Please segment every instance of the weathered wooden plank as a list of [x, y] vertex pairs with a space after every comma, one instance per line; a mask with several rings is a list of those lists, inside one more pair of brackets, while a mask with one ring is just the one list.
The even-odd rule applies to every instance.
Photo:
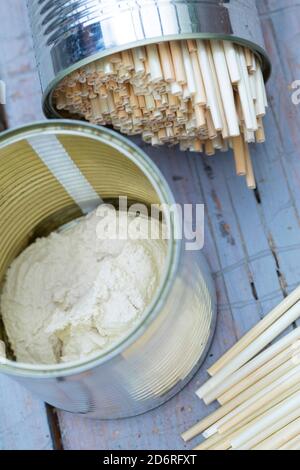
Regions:
[[52, 440], [44, 404], [33, 397], [30, 393], [10, 379], [0, 375], [0, 450], [53, 450]]
[[[262, 17], [264, 32], [269, 51], [276, 70], [269, 85], [271, 111], [270, 118], [277, 132], [273, 132], [274, 136], [272, 157], [276, 161], [274, 168], [279, 167], [286, 182], [286, 189], [281, 188], [281, 180], [277, 181], [277, 190], [280, 195], [281, 206], [274, 207], [274, 202], [264, 198], [264, 207], [272, 221], [268, 227], [278, 262], [278, 269], [281, 274], [282, 283], [286, 291], [290, 292], [300, 282], [300, 275], [299, 264], [300, 260], [299, 229], [300, 200], [299, 187], [300, 165], [298, 150], [299, 142], [300, 108], [293, 105], [291, 83], [300, 78], [300, 55], [298, 46], [300, 35], [300, 7], [299, 2], [290, 0], [285, 6], [281, 2], [277, 7], [273, 4], [267, 4], [267, 10]], [[268, 186], [265, 191], [272, 190]]]
[[[243, 241], [240, 234], [237, 220], [232, 205], [232, 201], [226, 183], [226, 177], [223, 170], [223, 160], [226, 165], [231, 165], [232, 160], [228, 154], [221, 154], [216, 158], [197, 159], [195, 163], [195, 170], [199, 176], [199, 180], [203, 188], [205, 203], [207, 206], [211, 225], [216, 243], [217, 252], [219, 253], [221, 269], [224, 271], [223, 275], [237, 330], [239, 336], [243, 334], [259, 320], [260, 316], [260, 306], [256, 303], [252, 293], [250, 271], [247, 262], [239, 264], [245, 257]], [[226, 269], [234, 265], [236, 269]], [[247, 205], [243, 210], [248, 211]]]
[[12, 0], [9, 2], [0, 2], [0, 16], [1, 20], [0, 37], [0, 47], [1, 55], [0, 60], [1, 78], [5, 81], [7, 95], [6, 112], [10, 128], [17, 126], [36, 120], [45, 119], [41, 106], [41, 96], [39, 80], [36, 67], [27, 11], [26, 6], [26, 2], [19, 0]]
[[[0, 61], [1, 79], [5, 80], [7, 89], [7, 102], [6, 109], [8, 125], [13, 126], [22, 124], [40, 117], [40, 97], [38, 83], [29, 34], [25, 2], [18, 0], [12, 0], [8, 2], [0, 2], [0, 16], [1, 20], [0, 39]], [[0, 375], [0, 449], [25, 450], [53, 449], [52, 439], [45, 404], [36, 399], [22, 387], [5, 376]]]
[[292, 105], [290, 83], [298, 77], [293, 75], [299, 71], [300, 59], [300, 53], [295, 41], [300, 35], [300, 3], [290, 1], [286, 7], [279, 1], [277, 9], [274, 2], [268, 2], [269, 14], [266, 9], [262, 19], [264, 32], [269, 53], [273, 63], [275, 72], [268, 86], [270, 97], [270, 111], [266, 119], [268, 140], [267, 144], [258, 148], [255, 162], [259, 183], [262, 204], [261, 206], [270, 242], [276, 255], [282, 284], [287, 292], [293, 289], [300, 282], [299, 210], [300, 204], [299, 181], [300, 163], [297, 151], [299, 144], [300, 109]]
[[231, 199], [233, 211], [237, 219], [241, 238], [243, 245], [244, 257], [241, 262], [247, 263], [249, 267], [251, 284], [253, 297], [252, 304], [256, 299], [259, 303], [262, 317], [268, 313], [278, 302], [282, 300], [283, 294], [277, 274], [277, 268], [275, 259], [270, 247], [264, 228], [260, 207], [259, 194], [248, 191], [242, 178], [236, 178], [229, 165], [225, 161], [224, 170], [227, 180], [227, 184]]
[[[299, 279], [297, 271], [299, 264], [298, 256], [286, 256], [287, 247], [296, 247], [296, 241], [291, 233], [297, 233], [297, 215], [294, 208], [289, 207], [289, 198], [296, 199], [295, 203], [296, 207], [299, 199], [291, 191], [283, 167], [273, 161], [281, 147], [275, 135], [276, 123], [271, 115], [267, 122], [268, 144], [253, 150], [261, 201], [255, 199], [253, 194], [246, 189], [243, 182], [233, 177], [233, 166], [228, 159], [228, 154], [213, 160], [207, 159], [204, 165], [195, 157], [189, 156], [188, 162], [179, 154], [173, 156], [177, 161], [171, 163], [169, 154], [166, 150], [163, 156], [151, 153], [160, 167], [166, 169], [165, 174], [170, 174], [170, 170], [177, 176], [175, 185], [177, 195], [181, 193], [182, 200], [193, 199], [198, 192], [193, 186], [186, 188], [190, 181], [181, 165], [190, 165], [193, 160], [205, 197], [197, 199], [207, 203], [212, 234], [205, 241], [209, 240], [206, 251], [211, 261], [210, 248], [219, 255], [227, 292], [235, 320], [235, 325], [239, 336], [259, 319], [259, 315], [267, 313], [282, 297], [285, 290], [291, 290]], [[271, 6], [279, 14], [282, 25], [282, 11], [286, 14], [285, 5], [295, 9], [295, 3], [285, 4], [281, 2], [271, 2]], [[284, 123], [290, 109], [290, 102], [286, 100], [287, 112], [281, 116]], [[278, 60], [275, 54], [270, 51], [276, 70]], [[253, 297], [251, 282], [254, 283], [258, 300]], [[291, 126], [294, 137], [299, 135], [295, 126]], [[267, 44], [273, 44], [276, 38], [269, 39], [266, 33]], [[279, 103], [278, 91], [274, 98], [274, 102]], [[295, 139], [292, 139], [291, 150], [295, 149]], [[202, 411], [196, 403], [198, 417]], [[98, 442], [93, 442], [96, 448], [100, 445], [101, 437]], [[121, 447], [129, 441], [118, 441]], [[119, 431], [122, 436], [126, 433], [123, 427]], [[221, 288], [223, 296], [225, 291], [224, 283]], [[231, 329], [231, 334], [226, 333], [227, 337], [233, 337]], [[69, 435], [72, 424], [68, 423]], [[62, 420], [63, 428], [68, 424]], [[112, 436], [119, 430], [113, 429]], [[282, 29], [276, 33], [282, 36]], [[181, 177], [188, 184], [182, 184]], [[203, 373], [198, 375], [201, 382]], [[146, 441], [146, 433], [141, 444]], [[150, 422], [155, 418], [148, 416]], [[287, 30], [291, 22], [287, 21]], [[234, 272], [229, 270], [234, 265]], [[291, 163], [285, 160], [285, 165]], [[273, 233], [276, 244], [274, 246]]]
[[[239, 336], [250, 327], [282, 297], [284, 290], [290, 290], [299, 280], [299, 245], [298, 238], [300, 169], [297, 151], [299, 140], [299, 110], [292, 107], [288, 86], [299, 69], [299, 54], [295, 41], [298, 37], [299, 2], [295, 0], [270, 0], [258, 3], [264, 27], [267, 45], [274, 64], [275, 73], [269, 87], [271, 96], [272, 110], [267, 120], [268, 143], [264, 146], [259, 146], [253, 153], [259, 188], [260, 201], [244, 187], [244, 183], [233, 176], [232, 158], [228, 155], [220, 155], [215, 159], [202, 159], [198, 156], [180, 153], [167, 149], [159, 150], [144, 148], [162, 169], [177, 197], [178, 202], [205, 202], [207, 211], [205, 252], [215, 273], [220, 307], [218, 328], [211, 355], [218, 356]], [[120, 448], [177, 449], [185, 448], [178, 434], [208, 411], [194, 395], [197, 385], [204, 381], [205, 374], [204, 367], [187, 388], [180, 394], [158, 410], [134, 419], [106, 423], [89, 421], [59, 412], [64, 446], [68, 449], [116, 449]], [[34, 73], [34, 63], [26, 19], [23, 25], [18, 25], [19, 37], [14, 37], [11, 33], [13, 23], [0, 32], [0, 37], [12, 39], [12, 48], [5, 60], [10, 63], [7, 72], [12, 80], [10, 85], [8, 111], [12, 123], [22, 123], [41, 116], [38, 81]], [[23, 11], [18, 0], [9, 3], [18, 14]], [[29, 95], [23, 93], [24, 87], [30, 90]], [[214, 360], [210, 356], [205, 363], [209, 364]]]
[[[151, 157], [158, 165], [163, 172], [176, 198], [176, 201], [182, 203], [205, 204], [202, 187], [199, 184], [197, 173], [194, 168], [193, 159], [197, 160], [202, 157], [196, 156], [186, 153], [177, 153], [172, 149], [166, 149], [162, 152], [156, 149], [149, 149], [149, 145], [141, 144], [143, 149], [148, 153], [151, 153]], [[205, 234], [204, 253], [214, 275], [218, 298], [218, 308], [221, 313], [218, 317], [218, 326], [216, 334], [215, 341], [219, 346], [219, 354], [222, 354], [224, 350], [228, 349], [236, 339], [237, 336], [223, 277], [218, 274], [221, 269], [219, 256], [213, 235], [209, 218], [209, 212], [207, 206], [205, 206]], [[212, 351], [210, 360], [212, 363], [215, 359], [215, 355]]]

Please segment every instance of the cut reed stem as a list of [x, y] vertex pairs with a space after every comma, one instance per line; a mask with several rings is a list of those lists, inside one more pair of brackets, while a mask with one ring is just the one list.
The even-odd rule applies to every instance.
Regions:
[[251, 374], [248, 375], [242, 380], [228, 389], [225, 393], [218, 398], [219, 403], [223, 405], [229, 402], [239, 394], [246, 390], [261, 379], [269, 374], [274, 371], [278, 371], [282, 365], [289, 366], [294, 353], [294, 350], [290, 347], [289, 347], [269, 361], [264, 365], [256, 370]]
[[255, 450], [276, 450], [288, 442], [295, 437], [299, 436], [300, 430], [300, 417], [294, 421], [295, 422], [290, 423], [286, 426], [270, 437], [253, 448]]
[[300, 450], [300, 435], [298, 435], [298, 436], [294, 438], [281, 447], [278, 449], [282, 451], [284, 450], [293, 451]]
[[218, 428], [221, 433], [225, 432], [233, 428], [240, 422], [244, 419], [251, 415], [254, 411], [258, 410], [265, 405], [267, 406], [271, 400], [281, 396], [281, 394], [288, 390], [294, 386], [298, 385], [300, 390], [300, 384], [299, 379], [300, 375], [300, 365], [298, 367], [281, 377], [272, 384], [251, 397], [250, 402], [246, 402], [242, 405], [240, 410], [235, 410], [235, 416], [228, 420]]
[[297, 287], [294, 291], [277, 306], [260, 322], [252, 329], [227, 352], [207, 371], [212, 376], [218, 372], [227, 364], [247, 347], [283, 315], [294, 305], [300, 300], [300, 287]]
[[271, 406], [267, 412], [255, 423], [247, 428], [244, 432], [241, 433], [232, 440], [232, 448], [237, 449], [244, 445], [264, 430], [272, 426], [280, 420], [292, 413], [299, 408], [300, 392], [292, 393], [292, 390], [290, 390], [291, 394], [285, 399], [281, 402], [277, 403], [275, 406]]
[[261, 391], [266, 387], [272, 384], [276, 379], [281, 378], [284, 374], [288, 372], [295, 367], [290, 358], [289, 361], [253, 385], [242, 392], [235, 398], [228, 402], [223, 406], [197, 424], [192, 428], [188, 431], [182, 435], [183, 439], [187, 441], [191, 439], [197, 435], [203, 432], [226, 416], [232, 411], [237, 409], [237, 407], [253, 397], [256, 394]]
[[236, 136], [238, 137], [233, 137], [232, 141], [233, 143], [233, 149], [235, 161], [236, 168], [236, 172], [238, 176], [246, 176], [247, 174], [247, 168], [245, 151], [244, 146], [244, 142], [242, 136]]
[[299, 301], [284, 314], [281, 317], [259, 336], [237, 356], [197, 391], [197, 395], [201, 398], [205, 398], [208, 393], [213, 393], [215, 396], [216, 388], [224, 383], [225, 379], [227, 378], [250, 360], [261, 351], [264, 347], [268, 345], [288, 327], [300, 317], [300, 303]]
[[274, 434], [300, 417], [300, 409], [296, 409], [282, 418], [277, 421], [272, 425], [267, 427], [253, 438], [235, 450], [250, 450], [264, 441]]

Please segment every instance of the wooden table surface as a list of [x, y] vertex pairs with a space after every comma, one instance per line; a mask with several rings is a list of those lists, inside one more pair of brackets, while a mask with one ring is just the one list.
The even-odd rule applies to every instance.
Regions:
[[[273, 74], [268, 86], [270, 108], [266, 121], [267, 143], [251, 148], [258, 185], [257, 191], [246, 190], [245, 181], [235, 176], [232, 154], [221, 154], [211, 158], [167, 149], [157, 150], [137, 141], [161, 168], [180, 203], [204, 203], [206, 208], [206, 235], [204, 251], [214, 274], [218, 295], [218, 325], [213, 345], [206, 362], [193, 381], [177, 396], [159, 409], [137, 418], [110, 422], [92, 421], [51, 409], [9, 378], [0, 375], [0, 449], [169, 449], [191, 449], [200, 439], [185, 445], [180, 438], [181, 433], [214, 408], [206, 408], [193, 393], [206, 377], [206, 368], [215, 360], [300, 282], [300, 238], [299, 234], [300, 214], [300, 108], [291, 103], [291, 83], [300, 78], [300, 0], [258, 0], [258, 6], [267, 48], [273, 64]], [[24, 0], [0, 1], [0, 76], [7, 84], [7, 119], [9, 128], [44, 118], [41, 109], [41, 94]]]

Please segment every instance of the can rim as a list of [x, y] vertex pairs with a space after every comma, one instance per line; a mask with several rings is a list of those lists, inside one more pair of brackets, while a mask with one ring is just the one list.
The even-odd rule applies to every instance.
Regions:
[[[0, 371], [10, 375], [29, 378], [42, 378], [64, 377], [85, 372], [88, 370], [106, 363], [129, 347], [145, 332], [147, 328], [159, 314], [168, 297], [173, 284], [173, 280], [177, 272], [181, 256], [182, 240], [175, 239], [174, 235], [179, 223], [178, 219], [173, 213], [173, 217], [170, 221], [170, 237], [165, 271], [159, 287], [152, 301], [145, 311], [143, 321], [137, 324], [134, 330], [126, 337], [107, 352], [93, 356], [87, 359], [72, 362], [65, 364], [43, 365], [24, 364], [6, 359], [0, 361]], [[85, 122], [63, 119], [47, 121], [39, 121], [12, 129], [0, 134], [0, 149], [17, 141], [25, 138], [35, 132], [43, 132], [48, 129], [58, 134], [72, 134], [77, 133], [114, 147], [138, 166], [152, 184], [161, 201], [171, 205], [175, 203], [175, 198], [166, 180], [157, 166], [144, 151], [128, 139], [114, 131], [101, 126], [96, 126]]]
[[[175, 40], [199, 39], [208, 40], [228, 40], [236, 44], [250, 48], [257, 56], [262, 66], [262, 72], [266, 83], [269, 79], [272, 72], [272, 64], [266, 51], [260, 46], [255, 43], [237, 36], [232, 36], [223, 34], [211, 33], [190, 33], [186, 34], [181, 34], [180, 37], [176, 34], [153, 38], [149, 39], [145, 39], [117, 47], [109, 48], [83, 59], [68, 67], [56, 75], [55, 79], [49, 83], [43, 94], [42, 101], [43, 111], [46, 117], [51, 118], [63, 118], [67, 115], [60, 114], [53, 105], [53, 94], [58, 84], [67, 76], [73, 72], [95, 61], [116, 53], [136, 47]], [[80, 119], [83, 120], [82, 116]]]

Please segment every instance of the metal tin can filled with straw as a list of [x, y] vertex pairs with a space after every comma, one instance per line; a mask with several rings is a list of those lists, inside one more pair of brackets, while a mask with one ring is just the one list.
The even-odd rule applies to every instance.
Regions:
[[134, 0], [130, 1], [82, 0], [74, 1], [27, 0], [38, 66], [44, 97], [44, 110], [49, 117], [60, 115], [53, 105], [53, 92], [57, 84], [71, 72], [98, 59], [137, 47], [164, 41], [187, 39], [218, 39], [229, 40], [247, 47], [257, 53], [261, 61], [264, 75], [268, 78], [270, 71], [270, 62], [266, 53], [255, 1], [246, 2], [239, 0], [222, 1], [168, 0]]
[[64, 117], [84, 120], [94, 124], [110, 126], [128, 136], [141, 135], [144, 141], [154, 146], [179, 146], [181, 150], [202, 153], [211, 156], [218, 152], [233, 148], [237, 175], [246, 177], [248, 188], [255, 189], [255, 180], [248, 147], [249, 142], [263, 143], [265, 139], [263, 120], [268, 106], [265, 83], [270, 74], [271, 66], [265, 48], [255, 1], [204, 1], [186, 0], [82, 1], [70, 2], [29, 0], [28, 4], [37, 61], [43, 92], [43, 103], [45, 114], [49, 117]]

